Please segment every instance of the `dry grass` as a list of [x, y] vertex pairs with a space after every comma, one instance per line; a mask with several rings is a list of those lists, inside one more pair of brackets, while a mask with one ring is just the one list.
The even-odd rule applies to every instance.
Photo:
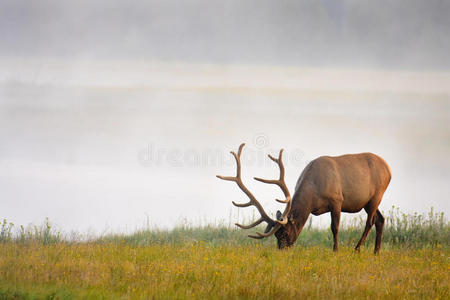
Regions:
[[411, 250], [405, 249], [383, 249], [380, 255], [374, 256], [370, 247], [357, 254], [350, 248], [342, 247], [337, 255], [327, 248], [319, 247], [296, 247], [286, 251], [279, 251], [273, 246], [210, 246], [206, 244], [134, 246], [123, 243], [102, 244], [98, 243], [58, 243], [47, 245], [30, 243], [26, 244], [9, 242], [0, 244], [0, 299], [64, 298], [99, 299], [129, 298], [133, 299], [152, 298], [246, 298], [271, 299], [276, 297], [287, 298], [392, 298], [403, 299], [410, 298], [449, 299], [450, 250], [439, 245], [435, 248]]

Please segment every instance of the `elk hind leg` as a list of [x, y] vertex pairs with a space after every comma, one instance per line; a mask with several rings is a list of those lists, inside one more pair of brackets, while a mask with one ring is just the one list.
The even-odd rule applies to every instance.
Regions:
[[366, 207], [365, 209], [368, 215], [364, 231], [361, 238], [355, 248], [355, 250], [359, 252], [361, 246], [365, 241], [371, 229], [375, 222], [376, 217], [376, 210], [370, 210], [370, 207]]
[[383, 216], [379, 210], [377, 210], [376, 213], [375, 228], [376, 226], [376, 239], [374, 253], [376, 254], [379, 252], [381, 245], [382, 236], [383, 232], [384, 222], [385, 220]]

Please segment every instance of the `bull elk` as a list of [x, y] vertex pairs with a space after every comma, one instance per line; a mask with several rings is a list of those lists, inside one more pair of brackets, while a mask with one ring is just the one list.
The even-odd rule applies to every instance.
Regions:
[[376, 239], [374, 252], [378, 253], [380, 249], [384, 222], [384, 218], [378, 209], [384, 193], [389, 184], [391, 177], [391, 171], [386, 162], [380, 157], [371, 153], [349, 154], [335, 157], [327, 156], [322, 156], [310, 162], [304, 169], [297, 182], [292, 198], [285, 182], [285, 170], [282, 160], [283, 148], [279, 153], [278, 158], [268, 155], [270, 159], [278, 165], [280, 174], [278, 179], [264, 179], [255, 177], [254, 179], [264, 183], [278, 185], [286, 198], [275, 200], [286, 205], [284, 212], [277, 211], [276, 219], [272, 219], [264, 210], [262, 206], [244, 184], [241, 177], [241, 154], [245, 144], [241, 143], [238, 152], [230, 151], [236, 160], [237, 168], [236, 176], [216, 176], [221, 179], [228, 181], [234, 181], [251, 201], [243, 204], [232, 202], [236, 207], [244, 207], [255, 206], [262, 217], [248, 225], [235, 224], [241, 229], [250, 229], [266, 221], [267, 225], [264, 233], [256, 232], [256, 235], [248, 235], [252, 238], [261, 239], [275, 234], [279, 249], [292, 246], [296, 241], [311, 213], [316, 216], [327, 212], [331, 212], [331, 228], [334, 240], [333, 250], [338, 251], [338, 238], [339, 224], [341, 212], [355, 213], [364, 208], [368, 215], [364, 231], [361, 238], [357, 244], [355, 250], [359, 251], [373, 225], [376, 227]]

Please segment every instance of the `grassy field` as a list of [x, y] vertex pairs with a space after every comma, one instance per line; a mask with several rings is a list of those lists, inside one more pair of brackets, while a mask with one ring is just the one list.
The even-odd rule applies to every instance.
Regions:
[[376, 256], [366, 249], [357, 255], [352, 249], [345, 247], [337, 254], [321, 247], [296, 248], [286, 251], [278, 251], [274, 247], [256, 246], [208, 246], [203, 244], [179, 246], [168, 245], [136, 246], [113, 244], [79, 244], [29, 245], [7, 244], [0, 246], [0, 298], [57, 298], [102, 299], [127, 298], [137, 299], [146, 298], [259, 298], [273, 299], [277, 297], [286, 298], [399, 298], [449, 299], [450, 266], [449, 261], [450, 251], [443, 249], [429, 249], [411, 250], [389, 249]]
[[331, 250], [331, 232], [307, 227], [296, 246], [286, 251], [276, 250], [274, 238], [261, 242], [248, 239], [243, 231], [219, 226], [192, 227], [181, 226], [172, 230], [146, 229], [131, 235], [108, 235], [89, 240], [75, 240], [53, 231], [48, 222], [41, 227], [14, 229], [14, 225], [4, 222], [0, 234], [0, 299], [75, 299], [210, 298], [244, 298], [271, 299], [276, 297], [293, 298], [385, 298], [408, 299], [413, 298], [450, 299], [450, 227], [441, 214], [431, 213], [427, 215], [404, 215], [394, 211], [388, 219], [383, 247], [380, 255], [373, 255], [373, 236], [368, 238], [365, 248], [358, 254], [351, 249], [363, 229], [350, 226], [342, 230], [340, 252], [335, 254]]

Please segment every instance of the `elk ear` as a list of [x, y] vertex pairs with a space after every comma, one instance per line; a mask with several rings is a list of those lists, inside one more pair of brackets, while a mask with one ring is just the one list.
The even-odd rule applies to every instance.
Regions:
[[268, 224], [264, 232], [264, 233], [268, 233], [273, 227], [275, 225], [269, 224]]
[[283, 221], [282, 214], [279, 210], [278, 210], [276, 214], [276, 217], [278, 221]]

